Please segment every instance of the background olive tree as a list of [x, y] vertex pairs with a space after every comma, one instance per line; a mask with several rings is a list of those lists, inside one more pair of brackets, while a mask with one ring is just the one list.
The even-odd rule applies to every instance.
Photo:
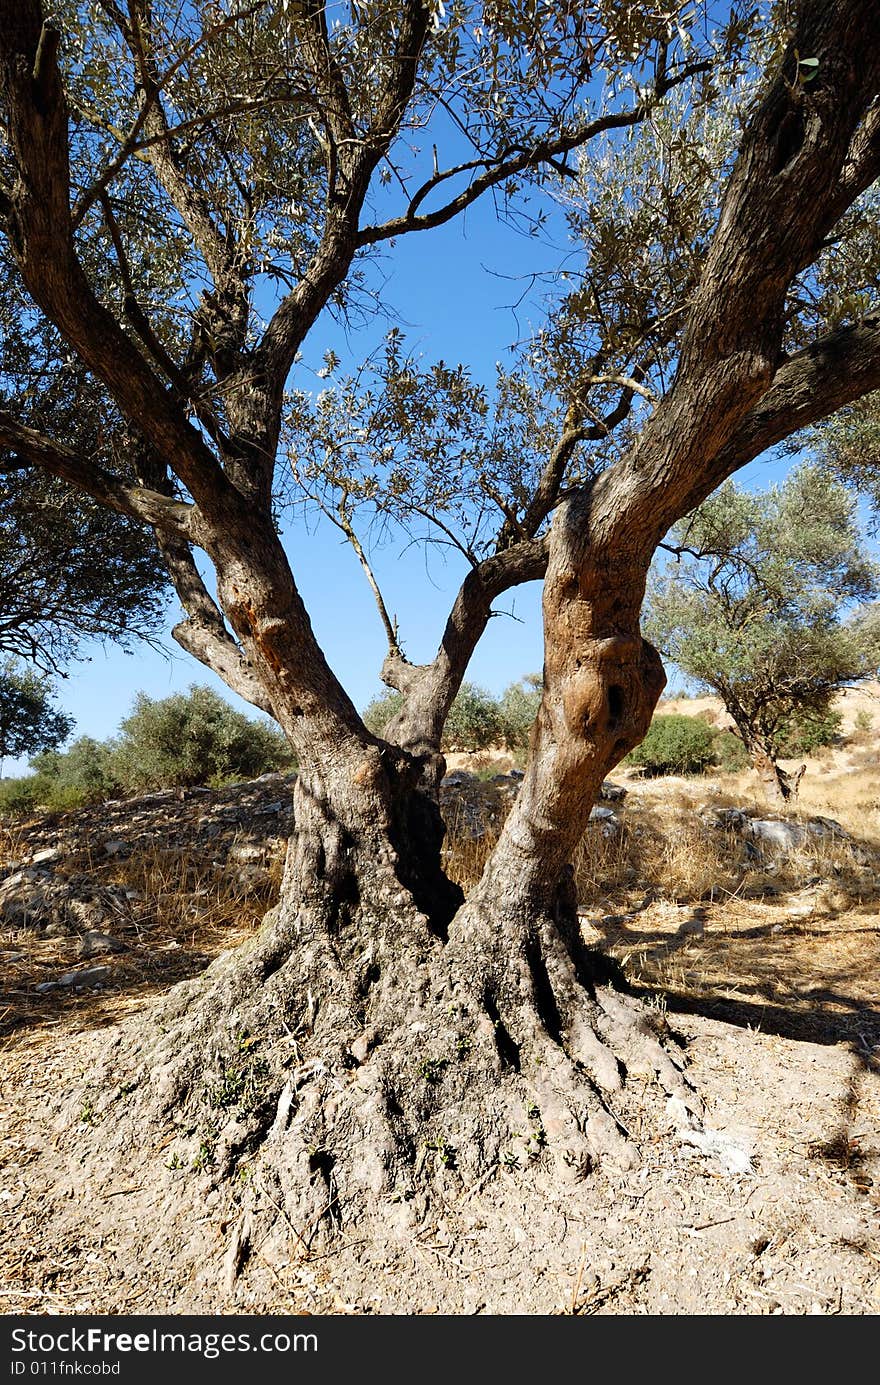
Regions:
[[41, 750], [56, 747], [66, 739], [73, 727], [73, 720], [53, 704], [51, 686], [48, 679], [14, 659], [8, 658], [0, 666], [0, 773], [3, 760], [33, 754]]
[[850, 683], [875, 674], [880, 660], [880, 648], [854, 617], [854, 603], [864, 603], [877, 594], [880, 573], [865, 551], [854, 511], [855, 502], [840, 483], [815, 466], [802, 466], [766, 493], [748, 493], [729, 481], [692, 514], [675, 526], [667, 541], [674, 557], [658, 570], [649, 587], [645, 628], [662, 652], [699, 686], [719, 696], [771, 797], [784, 801], [796, 792], [799, 779], [779, 765], [780, 758], [796, 741], [795, 724], [828, 716], [833, 695]]

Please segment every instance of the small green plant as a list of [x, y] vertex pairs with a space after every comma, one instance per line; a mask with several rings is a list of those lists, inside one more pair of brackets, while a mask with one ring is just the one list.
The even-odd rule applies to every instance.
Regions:
[[629, 753], [624, 762], [642, 767], [647, 774], [654, 776], [673, 774], [683, 775], [703, 773], [715, 760], [714, 744], [715, 738], [711, 729], [705, 722], [696, 718], [678, 715], [655, 716], [643, 741]]
[[214, 1161], [214, 1145], [204, 1141], [200, 1146], [199, 1150], [192, 1162], [191, 1167], [193, 1171], [203, 1171], [211, 1166]]
[[186, 1168], [186, 1163], [179, 1153], [175, 1151], [170, 1156], [165, 1166], [168, 1170], [177, 1171]]
[[441, 1138], [425, 1141], [425, 1149], [436, 1154], [437, 1162], [449, 1169], [455, 1168], [457, 1151], [453, 1145], [441, 1137]]
[[854, 719], [852, 739], [855, 744], [864, 744], [869, 742], [872, 736], [874, 719], [871, 713], [862, 707], [857, 713]]
[[85, 1101], [80, 1110], [78, 1119], [81, 1124], [92, 1126], [97, 1123], [97, 1117], [94, 1106], [90, 1101]]
[[36, 813], [42, 804], [42, 785], [36, 775], [19, 778], [6, 778], [0, 781], [0, 818], [26, 818]]
[[441, 1082], [443, 1071], [448, 1065], [448, 1060], [440, 1058], [426, 1058], [419, 1064], [418, 1073], [426, 1082], [433, 1083]]
[[263, 1059], [255, 1059], [240, 1066], [227, 1065], [222, 1068], [219, 1081], [208, 1087], [207, 1101], [214, 1109], [225, 1110], [240, 1105], [246, 1112], [256, 1109], [261, 1102], [270, 1072], [268, 1064]]
[[527, 1109], [527, 1114], [531, 1127], [531, 1142], [536, 1148], [535, 1153], [541, 1150], [547, 1146], [547, 1136], [539, 1107], [534, 1103], [530, 1103]]

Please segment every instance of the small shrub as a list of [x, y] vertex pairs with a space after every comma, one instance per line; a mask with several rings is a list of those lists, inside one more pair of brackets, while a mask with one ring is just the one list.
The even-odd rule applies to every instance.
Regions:
[[113, 751], [112, 767], [123, 786], [134, 791], [201, 784], [217, 785], [237, 779], [247, 779], [291, 766], [291, 752], [282, 734], [268, 723], [254, 720], [237, 711], [206, 686], [191, 686], [187, 694], [176, 694], [157, 701], [142, 693], [137, 696], [132, 714], [121, 723], [121, 733]]
[[387, 689], [372, 699], [365, 708], [363, 714], [363, 721], [369, 731], [373, 734], [378, 736], [382, 735], [387, 725], [402, 707], [403, 703], [403, 697], [398, 691]]
[[118, 795], [123, 787], [115, 765], [115, 743], [111, 741], [101, 742], [83, 735], [73, 742], [66, 752], [48, 751], [32, 757], [30, 764], [46, 785], [47, 801], [51, 800], [51, 806], [59, 806], [63, 802], [75, 806], [100, 802]]
[[784, 758], [811, 754], [821, 747], [834, 745], [839, 739], [842, 723], [842, 714], [827, 708], [823, 711], [805, 710], [796, 714], [786, 721], [778, 736], [779, 754]]
[[5, 778], [0, 781], [0, 817], [27, 817], [36, 812], [40, 805], [40, 787], [35, 775], [21, 778]]
[[716, 763], [723, 771], [731, 773], [737, 773], [749, 767], [750, 759], [748, 752], [741, 739], [729, 730], [720, 730], [715, 732], [713, 740], [713, 751]]
[[506, 747], [511, 750], [525, 750], [528, 744], [530, 732], [540, 705], [542, 694], [542, 679], [540, 674], [533, 674], [507, 687], [500, 701], [501, 733]]
[[642, 766], [648, 775], [657, 776], [667, 774], [700, 774], [715, 762], [714, 749], [714, 737], [710, 728], [705, 722], [696, 718], [674, 715], [655, 717], [643, 741], [626, 758], [626, 763]]
[[445, 751], [475, 751], [485, 749], [498, 743], [502, 737], [502, 720], [498, 701], [487, 691], [473, 684], [464, 683], [456, 697], [450, 710], [441, 740], [441, 748]]
[[874, 719], [871, 713], [862, 707], [857, 713], [854, 719], [853, 731], [850, 740], [853, 745], [865, 745], [873, 740], [873, 725]]

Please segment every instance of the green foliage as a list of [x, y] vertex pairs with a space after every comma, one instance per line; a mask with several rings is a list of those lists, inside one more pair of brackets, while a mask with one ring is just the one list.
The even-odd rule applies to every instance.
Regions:
[[48, 679], [35, 671], [24, 668], [13, 659], [7, 659], [0, 667], [0, 759], [29, 755], [61, 744], [73, 728], [74, 721], [52, 704], [53, 689]]
[[795, 713], [780, 725], [778, 740], [779, 755], [785, 758], [802, 755], [809, 755], [819, 748], [832, 745], [839, 741], [843, 718], [841, 714], [831, 709], [813, 710], [808, 709]]
[[682, 774], [701, 774], [714, 762], [714, 736], [709, 726], [700, 719], [674, 714], [654, 718], [643, 741], [628, 754], [625, 763], [641, 766], [649, 775]]
[[132, 714], [122, 723], [119, 737], [102, 742], [86, 736], [78, 738], [65, 753], [50, 749], [31, 757], [32, 776], [0, 781], [0, 816], [23, 816], [39, 810], [67, 811], [124, 794], [153, 789], [245, 779], [292, 766], [291, 752], [281, 733], [267, 723], [242, 715], [209, 688], [193, 686], [188, 692], [157, 701], [139, 693]]
[[249, 778], [291, 766], [290, 750], [281, 733], [266, 722], [259, 722], [234, 709], [209, 687], [192, 685], [187, 694], [176, 694], [158, 701], [142, 693], [136, 697], [133, 712], [122, 723], [113, 755], [113, 768], [121, 783], [133, 791], [139, 790], [213, 783]]
[[36, 785], [43, 793], [43, 802], [51, 809], [77, 806], [104, 801], [120, 794], [125, 787], [116, 763], [116, 743], [112, 741], [100, 742], [88, 735], [76, 739], [65, 752], [47, 751], [32, 757], [30, 763], [35, 772], [34, 778]]
[[498, 744], [503, 734], [502, 721], [498, 701], [485, 690], [473, 684], [464, 682], [452, 705], [441, 739], [441, 748], [445, 751], [475, 751], [488, 748]]
[[858, 741], [864, 744], [870, 738], [873, 729], [874, 719], [871, 713], [862, 707], [857, 713], [854, 719], [853, 734], [853, 739]]
[[[0, 498], [0, 650], [38, 662], [43, 668], [55, 668], [78, 655], [86, 639], [110, 640], [125, 647], [138, 636], [149, 638], [161, 628], [168, 578], [151, 532], [103, 506], [56, 479], [32, 470], [5, 473]], [[68, 419], [55, 420], [62, 436], [68, 434]]]
[[840, 687], [871, 674], [876, 667], [876, 629], [869, 620], [847, 618], [849, 606], [871, 599], [878, 590], [878, 571], [863, 550], [851, 498], [840, 484], [811, 464], [794, 470], [784, 484], [758, 496], [744, 491], [730, 481], [674, 529], [670, 538], [678, 559], [655, 575], [649, 587], [645, 626], [648, 637], [695, 682], [719, 695], [747, 745], [778, 757], [793, 717], [826, 717], [832, 696]]
[[0, 818], [13, 817], [28, 817], [36, 813], [42, 802], [39, 785], [31, 775], [27, 777], [0, 779]]
[[731, 773], [736, 773], [748, 768], [750, 761], [749, 755], [741, 739], [730, 730], [720, 730], [715, 732], [713, 739], [713, 754], [715, 762], [721, 770]]
[[374, 735], [381, 736], [390, 720], [399, 712], [403, 705], [403, 696], [395, 690], [388, 689], [372, 699], [362, 714], [363, 720], [369, 731]]
[[809, 433], [809, 441], [818, 462], [851, 490], [867, 499], [871, 508], [871, 526], [875, 534], [880, 530], [880, 470], [876, 464], [880, 453], [880, 391], [875, 391], [834, 414]]
[[[453, 703], [442, 735], [441, 746], [444, 751], [476, 751], [505, 743], [509, 745], [525, 743], [527, 732], [523, 735], [526, 699], [535, 695], [520, 685], [513, 685], [500, 701], [485, 690], [469, 682], [464, 682]], [[382, 735], [387, 725], [404, 703], [399, 692], [388, 690], [373, 699], [363, 711], [364, 723], [373, 734]], [[538, 693], [535, 708], [540, 700]]]
[[527, 748], [531, 729], [541, 702], [543, 684], [541, 674], [531, 674], [507, 687], [500, 701], [500, 711], [503, 738], [508, 750], [523, 750]]

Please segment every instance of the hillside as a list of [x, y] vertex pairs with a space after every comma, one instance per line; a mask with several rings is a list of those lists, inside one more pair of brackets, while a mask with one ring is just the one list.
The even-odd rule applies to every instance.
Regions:
[[[880, 736], [880, 681], [867, 681], [835, 695], [832, 706], [842, 717], [841, 733], [844, 738], [852, 735], [859, 712], [864, 712], [873, 719], [875, 730]], [[691, 716], [702, 716], [721, 729], [731, 725], [720, 700], [713, 696], [701, 695], [692, 697], [676, 696], [661, 699], [656, 715], [677, 714]]]
[[[369, 1245], [352, 1235], [331, 1247], [316, 1233], [277, 1236], [230, 1277], [228, 1265], [238, 1194], [213, 1178], [209, 1157], [182, 1164], [158, 1135], [159, 1185], [122, 1166], [98, 1195], [82, 1167], [65, 1162], [65, 1130], [90, 1128], [97, 1154], [103, 1141], [100, 1104], [80, 1094], [120, 1027], [146, 1014], [171, 985], [197, 974], [225, 949], [250, 938], [277, 891], [289, 818], [289, 783], [280, 775], [219, 791], [169, 792], [33, 822], [5, 836], [2, 859], [3, 1093], [0, 1195], [4, 1203], [2, 1307], [27, 1312], [568, 1313], [875, 1313], [878, 1309], [880, 971], [880, 784], [875, 771], [838, 764], [808, 776], [800, 809], [777, 819], [735, 777], [641, 782], [622, 774], [596, 813], [577, 864], [584, 940], [610, 954], [674, 1040], [710, 1114], [706, 1133], [646, 1146], [636, 1170], [598, 1169], [532, 1222], [519, 1221], [517, 1170], [506, 1167], [459, 1212]], [[454, 772], [444, 794], [452, 826], [448, 865], [463, 878], [478, 871], [517, 785], [513, 775], [488, 783]], [[638, 1104], [615, 1107], [615, 1115], [638, 1136]]]

